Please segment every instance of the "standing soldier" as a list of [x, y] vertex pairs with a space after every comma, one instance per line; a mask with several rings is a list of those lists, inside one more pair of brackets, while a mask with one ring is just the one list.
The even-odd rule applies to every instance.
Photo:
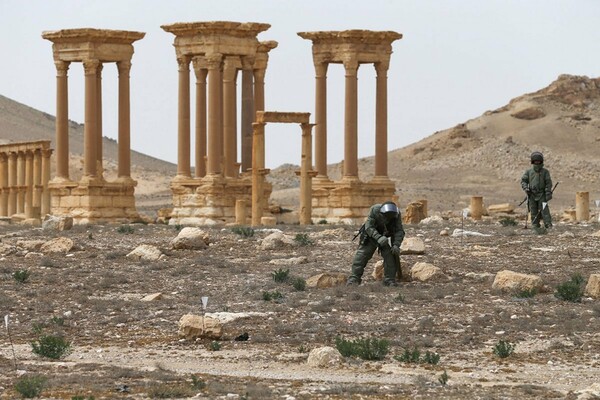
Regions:
[[359, 285], [361, 281], [366, 265], [378, 248], [384, 260], [384, 275], [383, 284], [386, 286], [398, 286], [396, 279], [396, 275], [400, 267], [399, 262], [400, 246], [405, 235], [402, 224], [399, 211], [395, 203], [389, 201], [382, 204], [376, 204], [371, 207], [366, 221], [361, 230], [360, 242], [353, 261], [352, 268], [352, 273], [347, 282], [348, 285]]
[[552, 182], [549, 171], [543, 165], [543, 153], [536, 151], [531, 154], [531, 163], [533, 166], [524, 173], [521, 179], [521, 187], [527, 193], [529, 209], [531, 215], [532, 229], [540, 229], [540, 220], [543, 219], [545, 228], [547, 229], [552, 227], [552, 221], [550, 211], [547, 202], [552, 199]]

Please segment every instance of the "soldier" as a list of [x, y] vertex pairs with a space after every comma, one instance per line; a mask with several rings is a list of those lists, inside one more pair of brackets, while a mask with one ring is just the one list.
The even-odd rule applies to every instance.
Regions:
[[540, 228], [540, 220], [543, 219], [545, 228], [547, 229], [552, 227], [552, 221], [550, 211], [547, 202], [552, 199], [552, 182], [549, 171], [543, 167], [543, 153], [536, 151], [531, 154], [531, 163], [533, 166], [524, 173], [521, 179], [521, 187], [527, 193], [529, 209], [531, 216], [532, 228], [536, 230]]
[[402, 224], [399, 211], [395, 203], [389, 201], [382, 204], [376, 204], [371, 207], [366, 221], [361, 230], [360, 243], [353, 260], [352, 269], [352, 273], [347, 282], [348, 285], [359, 285], [367, 263], [372, 257], [375, 252], [378, 248], [384, 260], [384, 275], [383, 284], [386, 286], [398, 286], [396, 279], [397, 272], [400, 267], [399, 262], [400, 246], [405, 235]]

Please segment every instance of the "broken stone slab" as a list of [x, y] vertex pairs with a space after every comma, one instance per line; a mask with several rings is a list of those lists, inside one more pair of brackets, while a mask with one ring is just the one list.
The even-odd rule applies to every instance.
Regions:
[[56, 216], [47, 214], [42, 223], [42, 230], [48, 230], [63, 231], [72, 229], [73, 225], [73, 218], [70, 216]]
[[589, 278], [583, 295], [598, 299], [600, 298], [600, 274], [592, 274]]
[[500, 204], [494, 204], [487, 207], [487, 210], [489, 214], [501, 213], [505, 213], [510, 214], [514, 212], [515, 207], [510, 203], [502, 203]]
[[283, 248], [294, 244], [294, 240], [290, 237], [284, 234], [280, 231], [275, 231], [263, 239], [259, 247], [263, 250], [271, 250]]
[[409, 238], [405, 238], [402, 243], [400, 247], [400, 255], [406, 255], [417, 254], [415, 255], [425, 254], [425, 244], [423, 240], [417, 237], [413, 237]]
[[159, 292], [157, 293], [151, 294], [146, 296], [141, 299], [141, 301], [148, 302], [155, 301], [161, 299], [163, 296], [163, 294]]
[[420, 221], [420, 224], [425, 225], [440, 224], [444, 222], [444, 218], [439, 215], [432, 215], [434, 216], [427, 217]]
[[236, 312], [238, 313], [230, 312], [216, 312], [212, 313], [206, 313], [205, 316], [208, 317], [213, 318], [219, 321], [223, 325], [234, 321], [240, 319], [255, 317], [267, 317], [275, 313], [272, 312]]
[[41, 246], [40, 251], [44, 253], [66, 253], [70, 251], [74, 246], [74, 242], [70, 238], [62, 237], [57, 238], [53, 239], [46, 242]]
[[342, 357], [339, 351], [333, 347], [327, 346], [314, 349], [310, 352], [307, 360], [307, 364], [314, 367], [329, 367], [339, 365], [342, 361]]
[[345, 284], [349, 276], [343, 273], [323, 273], [311, 277], [306, 280], [307, 287], [325, 288], [329, 288], [342, 285], [346, 285]]
[[492, 289], [508, 292], [530, 291], [534, 290], [538, 292], [542, 291], [543, 282], [540, 276], [520, 273], [508, 270], [504, 270], [497, 273], [492, 285]]
[[486, 237], [493, 236], [490, 234], [483, 234], [479, 232], [473, 231], [469, 231], [457, 228], [456, 230], [455, 228], [451, 236], [453, 237], [468, 236], [479, 236]]
[[24, 249], [28, 251], [39, 251], [41, 248], [47, 241], [43, 240], [20, 240], [16, 242], [16, 246]]
[[416, 262], [410, 270], [410, 275], [412, 280], [416, 280], [424, 282], [429, 281], [435, 280], [439, 280], [447, 277], [440, 268], [435, 266], [432, 264], [424, 262]]
[[192, 314], [187, 314], [182, 316], [179, 322], [178, 336], [189, 340], [193, 340], [199, 338], [220, 339], [223, 332], [223, 324], [217, 319], [206, 316], [205, 317]]
[[155, 261], [161, 258], [163, 255], [162, 251], [155, 246], [143, 244], [137, 247], [132, 251], [125, 257], [137, 260]]
[[209, 237], [208, 233], [201, 229], [194, 227], [184, 227], [179, 233], [176, 238], [171, 241], [171, 245], [173, 249], [192, 249], [190, 250], [204, 249], [208, 246], [209, 242]]
[[305, 264], [308, 262], [308, 258], [304, 256], [300, 256], [302, 257], [295, 257], [283, 259], [274, 259], [269, 261], [269, 264], [279, 266], [289, 266], [296, 265]]

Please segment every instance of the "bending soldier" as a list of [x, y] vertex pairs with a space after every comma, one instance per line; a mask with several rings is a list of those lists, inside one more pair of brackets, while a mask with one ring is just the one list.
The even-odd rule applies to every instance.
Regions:
[[547, 202], [552, 199], [552, 182], [549, 171], [543, 165], [544, 160], [542, 152], [535, 152], [531, 153], [531, 160], [532, 168], [528, 169], [523, 175], [521, 179], [521, 187], [527, 194], [530, 213], [531, 214], [532, 228], [536, 229], [540, 228], [540, 220], [543, 219], [545, 228], [552, 228], [552, 221], [550, 211]]
[[384, 275], [383, 284], [387, 286], [397, 286], [396, 275], [400, 267], [399, 262], [400, 246], [405, 235], [397, 205], [389, 201], [382, 204], [376, 204], [371, 207], [360, 238], [360, 243], [353, 260], [352, 269], [352, 273], [347, 282], [348, 285], [357, 285], [361, 283], [363, 273], [367, 263], [372, 257], [375, 252], [378, 248], [384, 260]]

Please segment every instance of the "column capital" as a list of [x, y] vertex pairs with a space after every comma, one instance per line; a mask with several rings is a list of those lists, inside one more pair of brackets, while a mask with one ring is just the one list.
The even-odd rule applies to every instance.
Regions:
[[62, 77], [66, 77], [68, 73], [69, 65], [70, 67], [70, 62], [63, 61], [59, 60], [55, 60], [54, 63], [56, 67], [57, 72], [57, 76]]
[[237, 70], [240, 65], [240, 61], [239, 57], [232, 56], [228, 56], [224, 58], [223, 67], [223, 81], [225, 82], [234, 81], [236, 77]]
[[129, 75], [130, 70], [132, 65], [131, 61], [126, 60], [128, 61], [123, 60], [125, 61], [119, 61], [116, 63], [119, 75]]
[[205, 81], [207, 73], [207, 65], [205, 57], [201, 56], [195, 56], [192, 60], [194, 72], [195, 72], [196, 78], [198, 80], [203, 80]]
[[181, 72], [189, 71], [189, 65], [191, 60], [189, 56], [179, 56], [181, 57], [177, 57], [178, 69]]
[[212, 54], [208, 54], [205, 56], [206, 64], [208, 69], [218, 69], [222, 68], [223, 54], [219, 53], [210, 53]]
[[34, 153], [34, 151], [32, 150], [26, 150], [24, 151], [26, 159], [30, 159], [29, 158], [33, 159]]
[[324, 62], [320, 62], [316, 63], [314, 64], [316, 75], [317, 78], [326, 77], [329, 64], [330, 63]]
[[53, 150], [51, 149], [41, 149], [41, 153], [42, 157], [46, 158], [50, 158], [53, 152]]
[[258, 69], [254, 69], [254, 74], [255, 84], [256, 82], [260, 83], [264, 83], [264, 79], [266, 74], [266, 69], [262, 68]]
[[255, 57], [247, 56], [242, 56], [241, 59], [242, 69], [245, 70], [249, 70], [253, 69], [255, 62]]
[[389, 61], [381, 61], [383, 62], [378, 62], [374, 63], [374, 67], [377, 74], [377, 76], [386, 76], [389, 68]]
[[89, 60], [84, 60], [83, 63], [85, 75], [96, 75], [98, 71], [99, 65], [101, 64], [99, 60], [93, 59]]
[[356, 75], [359, 67], [359, 63], [356, 57], [349, 57], [343, 60], [343, 64], [345, 68], [346, 74], [346, 76], [352, 75]]

